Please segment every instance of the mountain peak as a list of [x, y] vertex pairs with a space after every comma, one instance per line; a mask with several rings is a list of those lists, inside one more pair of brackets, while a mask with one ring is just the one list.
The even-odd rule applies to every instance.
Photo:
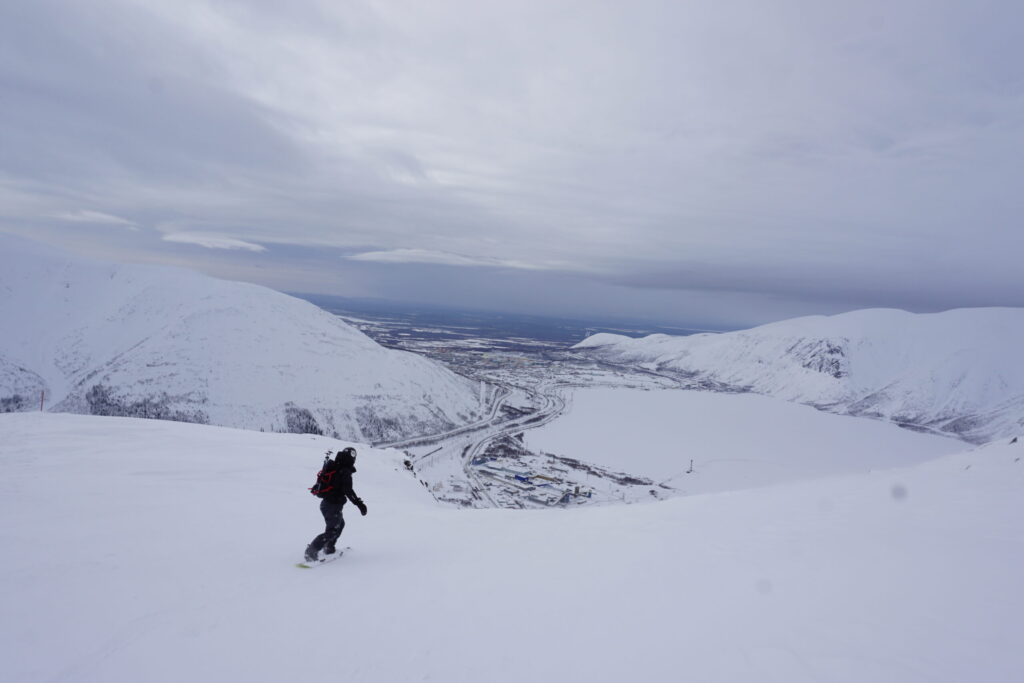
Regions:
[[40, 392], [52, 411], [165, 418], [272, 431], [314, 431], [360, 441], [381, 441], [436, 431], [471, 420], [481, 411], [479, 384], [455, 374], [435, 362], [407, 352], [385, 349], [347, 323], [307, 302], [255, 285], [219, 280], [178, 268], [94, 263], [50, 254], [36, 247], [21, 248], [19, 240], [8, 242], [0, 260], [0, 318], [11, 333], [0, 338], [0, 398], [6, 411], [38, 407]]
[[869, 309], [832, 316], [809, 316], [735, 332], [677, 337], [654, 335], [640, 339], [604, 334], [588, 338], [575, 347], [613, 362], [638, 364], [736, 389], [776, 396], [838, 412], [890, 420], [909, 427], [939, 432], [977, 443], [1019, 432], [1024, 423], [1024, 367], [1016, 360], [1024, 341], [1024, 308], [977, 308], [920, 315], [894, 309]]

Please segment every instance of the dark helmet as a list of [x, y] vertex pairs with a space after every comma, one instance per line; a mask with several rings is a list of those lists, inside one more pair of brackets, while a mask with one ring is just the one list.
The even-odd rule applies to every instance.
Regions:
[[338, 451], [335, 458], [335, 462], [342, 465], [354, 466], [356, 457], [356, 450], [351, 447], [347, 447], [342, 450]]

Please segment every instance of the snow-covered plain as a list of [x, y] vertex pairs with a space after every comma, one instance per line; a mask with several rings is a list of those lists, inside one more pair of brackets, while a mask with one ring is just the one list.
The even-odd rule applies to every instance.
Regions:
[[890, 309], [868, 309], [832, 316], [812, 316], [782, 321], [736, 332], [679, 337], [655, 334], [638, 340], [611, 334], [596, 334], [574, 347], [604, 360], [640, 366], [707, 384], [740, 388], [838, 412], [912, 424], [956, 436], [977, 444], [1024, 431], [1024, 365], [1019, 360], [1024, 341], [1024, 308], [972, 308], [925, 315]]
[[[873, 468], [890, 468], [912, 464], [964, 450], [964, 443], [951, 438], [913, 432], [888, 423], [822, 412], [810, 407], [760, 395], [690, 391], [593, 387], [573, 389], [568, 411], [557, 420], [525, 433], [527, 446], [666, 483], [685, 494], [732, 490], [837, 474], [865, 472]], [[687, 474], [693, 460], [693, 472]]]
[[97, 263], [72, 257], [30, 242], [0, 234], [0, 411], [37, 409], [43, 392], [48, 409], [60, 412], [155, 417], [271, 431], [311, 432], [374, 442], [436, 432], [475, 420], [484, 410], [481, 386], [420, 355], [386, 349], [337, 317], [307, 302], [256, 285], [222, 281], [178, 268]]
[[344, 445], [325, 437], [261, 433], [170, 422], [41, 413], [0, 414], [0, 681], [270, 681], [303, 680], [400, 681], [647, 680], [892, 683], [1024, 680], [1024, 593], [1019, 575], [1024, 557], [1024, 445], [1003, 442], [904, 468], [638, 505], [540, 511], [460, 510], [441, 507], [400, 466], [398, 453], [361, 449], [355, 488], [370, 506], [367, 518], [349, 513], [343, 541], [355, 549], [340, 561], [307, 571], [292, 566], [321, 524], [315, 500], [306, 492], [324, 450]]

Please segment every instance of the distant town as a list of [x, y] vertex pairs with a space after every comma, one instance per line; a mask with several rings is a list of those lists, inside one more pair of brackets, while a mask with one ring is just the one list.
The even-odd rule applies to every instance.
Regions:
[[441, 434], [379, 445], [393, 447], [406, 452], [406, 467], [440, 501], [459, 506], [521, 508], [583, 505], [656, 499], [674, 495], [671, 488], [645, 478], [612, 471], [555, 453], [533, 452], [527, 445], [524, 433], [557, 419], [568, 407], [574, 387], [609, 386], [640, 388], [704, 388], [684, 378], [605, 363], [571, 347], [593, 334], [605, 332], [637, 337], [658, 333], [685, 335], [703, 330], [566, 321], [533, 316], [434, 309], [420, 310], [417, 306], [312, 295], [299, 295], [347, 321], [384, 346], [418, 353], [438, 361], [467, 378], [480, 381], [491, 409], [488, 419]]

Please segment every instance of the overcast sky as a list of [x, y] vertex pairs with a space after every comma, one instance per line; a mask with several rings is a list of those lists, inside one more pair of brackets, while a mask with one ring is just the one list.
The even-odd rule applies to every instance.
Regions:
[[679, 0], [668, 2], [451, 1], [231, 0], [0, 1], [0, 229], [110, 260], [172, 263], [287, 290], [437, 303], [556, 315], [623, 317], [732, 328], [797, 315], [884, 305], [928, 312], [961, 306], [1024, 305], [1024, 6], [1020, 0]]

